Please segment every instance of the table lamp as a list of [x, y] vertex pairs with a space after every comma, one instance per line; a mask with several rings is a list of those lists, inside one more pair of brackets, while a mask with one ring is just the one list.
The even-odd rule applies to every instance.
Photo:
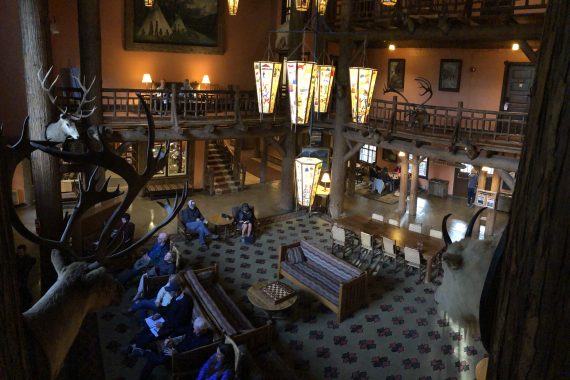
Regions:
[[143, 73], [142, 83], [145, 84], [146, 84], [148, 90], [150, 84], [154, 83], [152, 81], [151, 75], [147, 73], [145, 73], [144, 75]]
[[322, 177], [321, 180], [321, 182], [326, 186], [324, 186], [326, 191], [327, 189], [327, 183], [328, 185], [331, 181], [330, 176], [328, 172], [325, 172]]
[[203, 76], [200, 87], [201, 90], [205, 90], [209, 89], [210, 81], [209, 77], [207, 74]]

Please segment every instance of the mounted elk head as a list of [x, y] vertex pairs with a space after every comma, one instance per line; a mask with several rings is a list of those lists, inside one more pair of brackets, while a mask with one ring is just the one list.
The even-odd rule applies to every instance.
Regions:
[[75, 125], [75, 122], [92, 115], [96, 109], [95, 105], [87, 113], [83, 114], [83, 106], [94, 101], [95, 97], [87, 99], [89, 93], [95, 81], [95, 77], [88, 88], [75, 75], [71, 76], [78, 82], [81, 89], [82, 97], [74, 113], [68, 113], [67, 108], [63, 109], [56, 104], [57, 96], [53, 96], [52, 91], [59, 78], [59, 74], [48, 88], [46, 82], [53, 68], [53, 65], [44, 76], [41, 75], [41, 68], [36, 75], [41, 84], [42, 88], [48, 95], [52, 104], [56, 106], [60, 112], [59, 120], [48, 125], [46, 129], [46, 140], [51, 142], [62, 143], [69, 137], [76, 140], [79, 139], [79, 133]]
[[[428, 95], [426, 99], [422, 103], [418, 105], [414, 105], [413, 109], [406, 113], [409, 117], [410, 122], [412, 125], [417, 122], [418, 126], [423, 129], [423, 127], [427, 124], [429, 120], [429, 116], [424, 106], [433, 96], [433, 92], [430, 81], [423, 77], [419, 77], [414, 80], [419, 84], [419, 88], [423, 90], [420, 94], [421, 97]], [[406, 103], [411, 104], [402, 92], [394, 88], [392, 83], [388, 83], [388, 86], [383, 89], [384, 94], [390, 93], [394, 93], [401, 96], [406, 102]]]
[[[4, 144], [0, 129], [0, 159], [5, 165], [7, 174], [4, 179], [11, 183], [17, 166], [23, 159], [29, 159], [34, 151], [38, 150], [71, 163], [98, 166], [120, 175], [129, 184], [126, 193], [116, 190], [108, 191], [109, 178], [102, 187], [95, 187], [95, 171], [86, 185], [79, 182], [79, 199], [74, 209], [65, 219], [65, 227], [57, 240], [42, 237], [32, 232], [22, 223], [13, 205], [9, 209], [12, 226], [24, 237], [32, 242], [52, 250], [52, 262], [58, 274], [58, 280], [38, 302], [23, 314], [32, 345], [41, 347], [43, 355], [34, 366], [50, 372], [39, 378], [53, 379], [57, 377], [69, 348], [74, 340], [86, 314], [116, 302], [120, 299], [122, 288], [105, 270], [105, 265], [139, 247], [173, 219], [183, 206], [188, 192], [187, 182], [181, 194], [177, 194], [174, 204], [164, 204], [167, 216], [141, 238], [127, 243], [122, 241], [123, 234], [111, 235], [112, 230], [150, 179], [166, 165], [170, 143], [166, 141], [166, 148], [160, 147], [156, 158], [153, 153], [155, 138], [154, 121], [146, 103], [139, 94], [139, 100], [146, 112], [148, 127], [147, 135], [146, 168], [140, 174], [106, 143], [104, 131], [97, 129], [98, 140], [102, 143], [100, 152], [90, 149], [82, 153], [71, 152], [55, 147], [50, 141], [29, 141], [28, 119], [26, 119], [19, 142], [11, 146]], [[85, 212], [98, 203], [123, 196], [121, 201], [105, 224], [99, 236], [99, 242], [92, 256], [80, 258], [85, 260], [98, 259], [95, 265], [79, 261], [70, 241], [73, 224], [80, 219]]]

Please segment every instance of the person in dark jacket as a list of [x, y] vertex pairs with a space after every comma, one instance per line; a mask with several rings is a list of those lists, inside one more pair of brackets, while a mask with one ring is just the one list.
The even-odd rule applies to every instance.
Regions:
[[220, 344], [216, 352], [204, 363], [196, 380], [229, 380], [233, 378], [235, 355], [234, 349], [231, 344]]
[[166, 233], [162, 232], [158, 235], [155, 245], [133, 264], [133, 268], [127, 270], [120, 273], [117, 279], [124, 286], [134, 277], [142, 274], [147, 268], [159, 265], [163, 260], [170, 247], [168, 236]]
[[111, 238], [115, 238], [116, 235], [122, 241], [121, 246], [126, 247], [132, 242], [134, 235], [135, 229], [135, 225], [129, 220], [131, 219], [130, 214], [126, 213], [121, 217], [122, 225], [117, 229], [113, 230], [111, 234]]
[[245, 241], [245, 237], [249, 237], [252, 236], [253, 230], [254, 218], [254, 214], [252, 209], [248, 203], [243, 203], [240, 208], [236, 216], [237, 222], [241, 230], [241, 242]]
[[184, 209], [180, 212], [180, 217], [182, 222], [185, 226], [187, 230], [194, 231], [199, 234], [199, 241], [202, 248], [207, 248], [205, 237], [210, 235], [210, 238], [214, 240], [218, 238], [219, 235], [211, 234], [206, 226], [208, 222], [203, 216], [198, 208], [194, 200], [190, 200], [188, 203], [188, 208]]
[[468, 189], [467, 206], [469, 207], [473, 207], [473, 204], [475, 200], [476, 191], [477, 189], [478, 179], [478, 175], [477, 171], [473, 168], [470, 173], [470, 174], [468, 178]]
[[206, 322], [202, 317], [197, 317], [194, 321], [192, 325], [187, 331], [185, 335], [164, 340], [159, 346], [159, 352], [155, 352], [150, 350], [144, 350], [137, 348], [133, 349], [132, 356], [144, 356], [147, 360], [141, 373], [140, 380], [149, 379], [154, 368], [159, 365], [166, 364], [170, 359], [174, 353], [180, 353], [189, 351], [199, 347], [204, 346], [212, 342], [213, 338], [213, 333]]
[[137, 290], [137, 292], [133, 299], [133, 303], [139, 299], [142, 298], [144, 290], [144, 284], [145, 278], [159, 276], [171, 275], [175, 274], [176, 270], [176, 261], [174, 255], [169, 250], [165, 255], [161, 261], [156, 265], [150, 268], [146, 273], [141, 276]]

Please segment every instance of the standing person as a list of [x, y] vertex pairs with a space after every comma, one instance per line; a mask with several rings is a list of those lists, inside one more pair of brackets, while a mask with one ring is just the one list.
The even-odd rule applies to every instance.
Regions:
[[228, 380], [232, 379], [234, 366], [235, 355], [233, 347], [231, 344], [220, 344], [218, 347], [217, 352], [214, 354], [204, 363], [196, 380]]
[[467, 206], [469, 207], [473, 207], [473, 203], [475, 199], [475, 197], [478, 181], [478, 174], [477, 172], [473, 167], [470, 174], [468, 178], [468, 189]]
[[189, 200], [188, 204], [188, 208], [184, 209], [180, 212], [180, 217], [187, 230], [194, 231], [199, 234], [199, 241], [202, 249], [204, 250], [208, 248], [206, 242], [205, 237], [210, 235], [210, 238], [214, 240], [218, 239], [218, 235], [209, 233], [210, 232], [206, 226], [208, 222], [203, 216], [197, 206], [195, 200]]
[[244, 242], [246, 241], [246, 237], [251, 237], [253, 232], [254, 214], [251, 208], [248, 203], [243, 203], [240, 208], [237, 214], [237, 222], [241, 229], [241, 241]]
[[31, 307], [32, 301], [33, 299], [30, 291], [28, 285], [29, 274], [36, 262], [36, 259], [28, 255], [27, 254], [27, 249], [26, 245], [22, 244], [17, 246], [16, 250], [17, 258], [17, 269], [19, 276], [19, 284], [21, 300], [21, 304], [22, 312], [25, 311]]

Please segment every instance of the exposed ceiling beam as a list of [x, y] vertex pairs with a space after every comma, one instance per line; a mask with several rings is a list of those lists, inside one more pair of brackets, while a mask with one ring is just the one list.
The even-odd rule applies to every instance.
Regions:
[[533, 65], [536, 65], [538, 60], [538, 53], [534, 51], [526, 40], [522, 40], [518, 42], [521, 49], [525, 55]]

